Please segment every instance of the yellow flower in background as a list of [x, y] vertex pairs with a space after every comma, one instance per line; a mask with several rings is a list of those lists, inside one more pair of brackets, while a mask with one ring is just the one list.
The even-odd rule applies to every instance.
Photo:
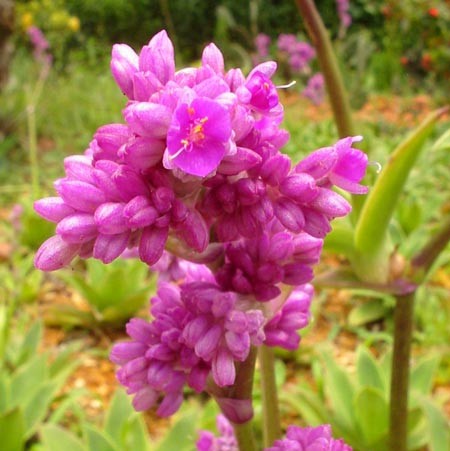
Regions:
[[31, 13], [27, 12], [21, 16], [20, 22], [23, 29], [26, 30], [31, 26], [33, 25], [33, 16]]
[[80, 22], [79, 18], [75, 16], [70, 16], [67, 22], [67, 26], [71, 31], [75, 32], [79, 31], [80, 27]]

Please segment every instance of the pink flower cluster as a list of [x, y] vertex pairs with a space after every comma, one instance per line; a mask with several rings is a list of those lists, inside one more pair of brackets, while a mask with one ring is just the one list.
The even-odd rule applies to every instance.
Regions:
[[179, 262], [176, 278], [182, 277], [182, 284], [169, 283], [170, 277], [159, 283], [158, 293], [151, 301], [151, 323], [139, 318], [132, 319], [127, 325], [127, 332], [132, 341], [115, 344], [111, 353], [111, 360], [122, 367], [118, 370], [118, 379], [134, 397], [133, 404], [137, 410], [146, 410], [158, 404], [158, 415], [165, 416], [173, 414], [179, 407], [183, 399], [183, 386], [187, 385], [198, 392], [205, 390], [207, 378], [210, 374], [216, 385], [222, 387], [233, 385], [236, 375], [235, 362], [244, 361], [249, 354], [251, 346], [268, 345], [295, 349], [299, 342], [298, 329], [306, 327], [310, 317], [309, 308], [313, 291], [310, 285], [298, 287], [281, 307], [274, 300], [267, 310], [271, 320], [267, 321], [258, 303], [231, 291], [224, 291], [217, 283], [212, 272], [204, 266], [185, 262]]
[[[126, 327], [132, 341], [115, 345], [110, 358], [119, 365], [118, 378], [134, 397], [134, 405], [139, 411], [157, 405], [159, 415], [170, 415], [179, 408], [185, 384], [198, 391], [204, 390], [209, 376], [218, 387], [231, 386], [235, 380], [235, 363], [246, 360], [251, 347], [264, 343], [294, 349], [300, 339], [296, 332], [307, 324], [312, 291], [308, 283], [313, 278], [312, 267], [319, 259], [324, 237], [331, 229], [330, 220], [349, 214], [351, 206], [333, 187], [355, 194], [364, 194], [368, 189], [360, 184], [367, 166], [367, 156], [352, 146], [361, 137], [348, 137], [331, 146], [317, 150], [295, 165], [280, 150], [290, 137], [280, 126], [284, 113], [272, 78], [277, 65], [270, 61], [258, 65], [246, 76], [238, 69], [225, 70], [223, 55], [213, 43], [203, 50], [200, 67], [175, 70], [174, 49], [165, 31], [161, 31], [137, 54], [126, 44], [113, 46], [111, 67], [114, 78], [128, 100], [123, 113], [124, 123], [104, 125], [98, 129], [84, 154], [65, 158], [65, 177], [55, 182], [56, 196], [38, 200], [34, 207], [43, 218], [56, 223], [56, 234], [44, 243], [36, 254], [35, 265], [42, 270], [56, 270], [68, 264], [77, 256], [84, 258], [94, 257], [107, 264], [125, 254], [135, 254], [149, 266], [158, 265], [165, 278], [151, 304], [152, 322], [134, 318]], [[178, 260], [173, 255], [199, 263], [207, 263], [214, 271]], [[280, 290], [283, 285], [291, 285], [291, 289]]]
[[322, 103], [324, 98], [325, 92], [325, 87], [324, 78], [321, 73], [317, 73], [311, 77], [308, 81], [306, 86], [302, 92], [302, 95], [309, 99], [313, 104], [318, 105]]
[[[286, 434], [286, 438], [281, 440], [276, 440], [272, 446], [268, 448], [264, 448], [264, 451], [352, 451], [352, 448], [341, 439], [333, 439], [330, 425], [324, 425], [316, 427], [310, 427], [302, 428], [294, 426], [289, 426]], [[217, 416], [217, 428], [220, 436], [216, 436], [208, 431], [201, 431], [200, 436], [196, 444], [197, 451], [238, 451], [239, 448], [231, 425], [223, 415]]]
[[279, 51], [287, 55], [288, 64], [293, 73], [303, 73], [308, 67], [309, 63], [316, 55], [315, 49], [311, 45], [306, 42], [301, 41], [293, 34], [280, 34], [277, 43]]

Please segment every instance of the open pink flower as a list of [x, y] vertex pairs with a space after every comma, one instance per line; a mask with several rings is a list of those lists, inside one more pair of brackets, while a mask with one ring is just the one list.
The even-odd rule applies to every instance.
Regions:
[[167, 134], [167, 153], [165, 161], [167, 166], [178, 168], [188, 174], [203, 177], [207, 175], [217, 168], [224, 156], [228, 142], [231, 136], [231, 122], [226, 108], [216, 101], [208, 98], [199, 97], [194, 99], [190, 105], [183, 103], [176, 110]]

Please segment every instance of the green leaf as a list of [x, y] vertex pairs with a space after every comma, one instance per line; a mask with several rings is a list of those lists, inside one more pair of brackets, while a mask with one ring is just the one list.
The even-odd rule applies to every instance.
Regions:
[[114, 441], [103, 432], [95, 427], [85, 424], [83, 426], [83, 431], [90, 451], [122, 451], [118, 444], [114, 443]]
[[425, 395], [430, 393], [433, 386], [433, 378], [438, 366], [440, 358], [436, 356], [430, 356], [430, 357], [422, 359], [417, 365], [412, 368], [410, 379], [410, 389], [419, 393]]
[[390, 309], [382, 299], [378, 298], [376, 299], [370, 300], [362, 302], [351, 310], [348, 317], [348, 325], [357, 327], [364, 325], [383, 318], [387, 315]]
[[417, 450], [423, 448], [429, 441], [429, 437], [426, 418], [423, 411], [422, 407], [417, 407], [408, 410], [408, 449], [413, 450]]
[[123, 390], [119, 389], [115, 393], [106, 416], [104, 428], [106, 433], [113, 439], [115, 443], [120, 443], [123, 449], [132, 449], [135, 451], [148, 450], [148, 436], [142, 416], [137, 413], [132, 407], [129, 398]]
[[448, 451], [450, 448], [450, 426], [447, 419], [441, 410], [437, 408], [435, 404], [430, 400], [424, 397], [421, 401], [426, 416], [428, 420], [429, 438], [429, 447], [430, 451]]
[[24, 405], [24, 414], [26, 434], [25, 434], [27, 439], [33, 435], [39, 424], [45, 418], [58, 387], [54, 385], [52, 381], [48, 381], [45, 385], [41, 385], [39, 391]]
[[[416, 161], [425, 140], [432, 131], [437, 121], [448, 108], [443, 108], [430, 114], [421, 125], [404, 141], [395, 149], [368, 195], [355, 228], [355, 247], [359, 255], [355, 261], [355, 271], [361, 271], [358, 267], [362, 265], [362, 271], [367, 271], [371, 268], [375, 271], [375, 264], [384, 264], [383, 260], [388, 257], [383, 254], [389, 251], [386, 247], [388, 227], [399, 198], [410, 172]], [[366, 279], [371, 277], [370, 273], [366, 275]]]
[[15, 372], [11, 380], [10, 391], [13, 395], [11, 398], [13, 405], [22, 405], [28, 401], [41, 387], [41, 386], [48, 378], [47, 356], [44, 354], [36, 356]]
[[339, 223], [334, 223], [332, 231], [326, 236], [324, 243], [324, 251], [330, 252], [343, 255], [350, 257], [353, 255], [355, 249], [353, 244], [354, 240], [354, 232], [350, 225], [345, 223], [341, 220], [342, 221], [336, 221]]
[[385, 399], [383, 391], [374, 387], [364, 387], [356, 396], [354, 404], [355, 414], [358, 425], [364, 438], [364, 442], [368, 447], [379, 441], [388, 433], [388, 421], [389, 413], [388, 404]]
[[20, 451], [24, 449], [25, 440], [24, 433], [24, 421], [22, 413], [18, 407], [6, 413], [0, 415], [0, 439], [2, 451]]
[[47, 424], [41, 429], [40, 434], [46, 451], [87, 451], [87, 447], [83, 445], [79, 438], [70, 432], [57, 425], [51, 424]]
[[196, 427], [199, 415], [199, 411], [198, 408], [189, 408], [182, 412], [182, 415], [169, 430], [165, 437], [155, 446], [155, 451], [166, 451], [170, 450], [183, 451], [190, 451], [193, 447], [192, 445], [195, 441], [197, 434], [197, 429]]
[[333, 357], [328, 353], [324, 353], [323, 360], [324, 361], [326, 370], [325, 375], [325, 390], [326, 392], [336, 419], [342, 427], [349, 431], [354, 430], [355, 422], [353, 407], [352, 402], [355, 395], [355, 388], [351, 382], [348, 374], [337, 365]]
[[330, 419], [322, 399], [309, 387], [308, 388], [298, 386], [291, 392], [280, 392], [280, 401], [291, 408], [295, 409], [306, 423], [311, 426], [317, 426], [325, 423], [329, 423]]
[[19, 356], [17, 361], [17, 365], [23, 364], [25, 362], [31, 357], [35, 356], [37, 352], [38, 346], [41, 341], [42, 335], [42, 325], [40, 321], [36, 321], [31, 327], [28, 331], [23, 341], [20, 349]]
[[380, 367], [374, 357], [366, 347], [360, 345], [357, 350], [356, 365], [358, 380], [361, 387], [371, 387], [380, 389], [382, 393], [385, 393], [386, 388]]

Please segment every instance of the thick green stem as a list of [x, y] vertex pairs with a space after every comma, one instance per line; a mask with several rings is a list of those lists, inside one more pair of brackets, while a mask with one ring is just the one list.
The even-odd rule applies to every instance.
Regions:
[[[408, 294], [396, 297], [396, 303], [394, 315], [394, 347], [392, 365], [391, 394], [390, 401], [390, 441], [389, 446], [391, 451], [407, 451], [408, 401], [409, 376], [411, 344], [413, 328], [415, 291]], [[412, 277], [418, 284], [422, 283], [430, 269], [440, 254], [446, 247], [450, 239], [450, 218], [447, 218], [442, 224], [440, 228], [423, 248], [415, 255], [411, 261]]]
[[392, 451], [407, 451], [408, 402], [409, 375], [410, 365], [410, 356], [413, 322], [414, 302], [415, 292], [402, 296], [397, 296], [394, 314], [394, 345], [392, 361], [392, 375], [390, 391], [390, 426], [389, 449]]
[[[325, 27], [313, 0], [296, 0], [297, 6], [303, 19], [310, 38], [316, 50], [319, 63], [324, 77], [335, 122], [338, 131], [339, 137], [355, 136], [355, 132], [350, 105], [339, 67], [328, 32]], [[352, 202], [353, 209], [352, 216], [352, 221], [355, 223], [364, 202], [364, 196], [352, 195]]]
[[252, 426], [252, 421], [247, 422], [242, 424], [233, 424], [234, 430], [238, 443], [239, 451], [257, 451], [256, 443], [254, 437]]
[[313, 0], [295, 0], [304, 21], [311, 40], [316, 50], [318, 59], [326, 84], [335, 121], [338, 131], [340, 137], [354, 136], [354, 129], [350, 106], [341, 75], [328, 33], [316, 8]]
[[253, 382], [256, 359], [256, 348], [252, 347], [246, 360], [243, 362], [236, 363], [236, 372], [235, 383], [229, 387], [218, 387], [211, 378], [208, 383], [208, 392], [214, 397], [223, 413], [230, 421], [233, 425], [238, 443], [240, 451], [257, 451], [252, 425], [253, 410], [252, 405], [252, 400]]
[[263, 434], [264, 446], [267, 447], [271, 446], [275, 440], [281, 438], [281, 432], [280, 417], [277, 390], [275, 376], [275, 360], [272, 348], [265, 346], [261, 346], [258, 351], [258, 356], [260, 367], [263, 416]]

